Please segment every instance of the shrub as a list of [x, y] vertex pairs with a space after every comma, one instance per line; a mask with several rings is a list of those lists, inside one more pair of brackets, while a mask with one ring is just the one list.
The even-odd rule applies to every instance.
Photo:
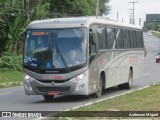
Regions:
[[12, 52], [4, 52], [1, 58], [0, 59], [0, 71], [14, 71], [12, 70], [22, 71], [22, 56], [16, 56], [16, 54]]
[[145, 46], [144, 47], [144, 57], [148, 56], [147, 55], [147, 50]]

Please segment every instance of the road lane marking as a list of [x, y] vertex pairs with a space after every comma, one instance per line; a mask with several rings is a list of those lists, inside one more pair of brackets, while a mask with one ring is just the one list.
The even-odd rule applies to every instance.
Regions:
[[[125, 95], [136, 91], [145, 89], [151, 87], [153, 85], [155, 85], [160, 84], [160, 83], [156, 83], [146, 86], [136, 89], [129, 91], [116, 95], [108, 97], [98, 100], [96, 100], [96, 99], [90, 102], [85, 104], [85, 103], [82, 105], [81, 105], [71, 108], [65, 110], [63, 111], [68, 111], [80, 108], [81, 107], [92, 105], [96, 103], [102, 102], [106, 100], [112, 99], [117, 97]], [[35, 120], [40, 120], [48, 118], [49, 117], [40, 117]]]
[[[127, 91], [127, 92], [121, 93], [122, 94], [114, 95], [114, 96], [112, 96], [98, 100], [96, 100], [82, 105], [77, 106], [72, 108], [73, 108], [67, 109], [63, 111], [70, 111], [71, 110], [77, 109], [81, 107], [84, 107], [84, 106], [89, 106], [89, 105], [92, 105], [96, 103], [102, 102], [102, 101], [108, 100], [116, 97], [122, 96], [139, 90], [143, 90], [143, 89], [149, 88], [152, 85], [144, 86], [145, 87], [139, 88], [139, 89], [135, 89], [130, 91]], [[154, 84], [154, 85], [159, 84], [159, 83]], [[153, 85], [153, 84], [152, 84]]]
[[12, 94], [10, 93], [12, 92], [9, 92], [5, 93], [1, 93], [0, 95]]
[[150, 75], [152, 73], [147, 73], [145, 74], [143, 75], [145, 76]]

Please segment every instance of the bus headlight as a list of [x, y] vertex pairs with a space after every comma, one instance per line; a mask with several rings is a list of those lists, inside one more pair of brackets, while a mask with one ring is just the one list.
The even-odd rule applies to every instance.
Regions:
[[32, 80], [32, 77], [28, 76], [30, 75], [25, 74], [24, 77], [25, 80]]
[[84, 79], [86, 75], [87, 74], [83, 73], [77, 76], [72, 79], [73, 82], [78, 82], [80, 80]]
[[75, 77], [75, 80], [78, 80], [76, 81], [80, 80], [85, 79], [83, 78], [87, 75], [84, 73], [81, 74]]

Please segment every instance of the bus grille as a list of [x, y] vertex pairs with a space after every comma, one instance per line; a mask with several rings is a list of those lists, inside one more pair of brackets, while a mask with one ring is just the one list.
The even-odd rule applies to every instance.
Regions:
[[37, 87], [38, 91], [41, 92], [45, 93], [49, 91], [53, 91], [64, 92], [68, 92], [70, 90], [70, 86], [65, 86], [63, 87]]
[[63, 83], [69, 81], [71, 79], [66, 79], [68, 80], [36, 80], [42, 83], [51, 83], [52, 81], [56, 83]]

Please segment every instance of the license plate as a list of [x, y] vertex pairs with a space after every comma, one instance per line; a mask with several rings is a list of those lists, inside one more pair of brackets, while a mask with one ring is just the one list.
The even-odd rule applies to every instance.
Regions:
[[60, 93], [57, 91], [48, 91], [48, 95], [58, 95]]

